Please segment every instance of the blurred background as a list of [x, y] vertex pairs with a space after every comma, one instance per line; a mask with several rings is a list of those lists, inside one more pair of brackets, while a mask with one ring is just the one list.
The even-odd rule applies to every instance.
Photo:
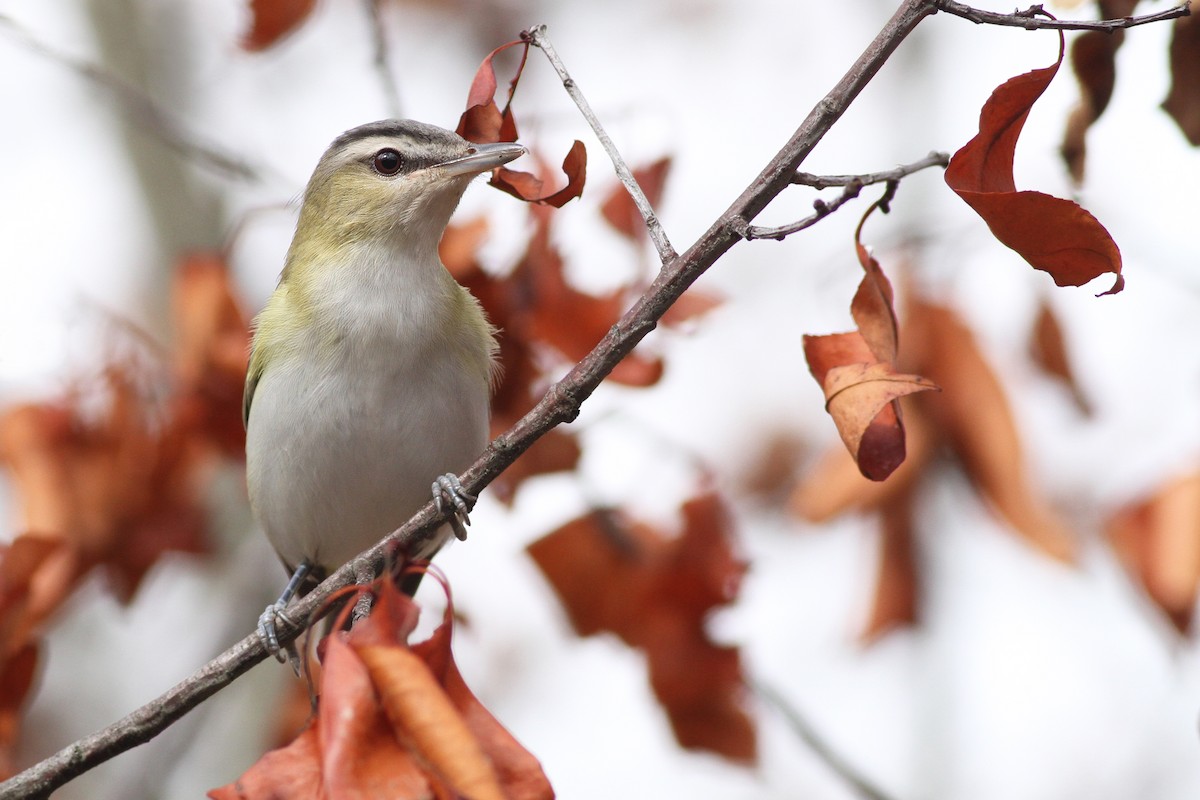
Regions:
[[[801, 235], [737, 245], [698, 285], [724, 302], [709, 313], [652, 335], [645, 352], [663, 357], [666, 371], [651, 387], [603, 386], [571, 426], [584, 452], [576, 470], [526, 480], [507, 504], [485, 492], [468, 540], [439, 555], [462, 617], [454, 649], [469, 686], [542, 764], [560, 797], [852, 798], [861, 795], [797, 732], [797, 716], [883, 796], [898, 798], [1195, 798], [1200, 791], [1200, 656], [1190, 626], [1200, 554], [1200, 412], [1200, 263], [1194, 233], [1200, 158], [1159, 105], [1168, 92], [1170, 23], [1131, 30], [1119, 51], [1112, 103], [1088, 133], [1087, 181], [1075, 187], [1058, 154], [1065, 122], [1080, 93], [1066, 66], [1034, 109], [1017, 152], [1016, 185], [1077, 199], [1106, 225], [1124, 253], [1125, 292], [1097, 299], [1110, 282], [1062, 290], [999, 243], [931, 169], [903, 180], [889, 216], [873, 215], [863, 236], [897, 287], [902, 323], [923, 303], [952, 312], [968, 335], [951, 334], [987, 365], [978, 407], [913, 406], [925, 444], [904, 489], [882, 498], [845, 477], [844, 451], [803, 358], [801, 335], [850, 330], [849, 302], [862, 275], [853, 250], [853, 229], [875, 190]], [[672, 159], [658, 215], [681, 252], [738, 196], [896, 9], [895, 0], [581, 2], [434, 0], [371, 3], [323, 0], [291, 35], [257, 52], [242, 47], [252, 12], [242, 0], [71, 0], [52, 4], [0, 2], [0, 240], [0, 401], [6, 407], [63, 402], [102, 417], [109, 394], [95, 390], [113, 358], [158, 364], [181, 336], [171, 289], [189, 253], [221, 253], [244, 313], [254, 314], [274, 287], [295, 222], [298, 194], [324, 148], [343, 129], [396, 114], [454, 128], [475, 70], [486, 53], [539, 21], [631, 166]], [[102, 571], [90, 570], [48, 619], [11, 762], [21, 769], [151, 700], [247, 633], [285, 578], [249, 515], [239, 463], [230, 457], [209, 462], [192, 490], [204, 512], [203, 549], [157, 554], [126, 598]], [[525, 547], [590, 508], [613, 506], [668, 532], [678, 528], [681, 503], [713, 488], [730, 508], [735, 546], [748, 565], [738, 598], [706, 620], [712, 640], [739, 648], [758, 753], [751, 766], [680, 748], [647, 682], [644, 656], [608, 633], [579, 639]], [[873, 172], [961, 146], [976, 133], [980, 105], [1004, 79], [1054, 62], [1055, 34], [979, 26], [942, 14], [924, 21], [805, 163], [811, 173]], [[290, 669], [264, 663], [157, 739], [76, 780], [58, 798], [196, 797], [239, 776], [266, 748], [278, 745]], [[540, 53], [533, 51], [516, 99], [523, 140], [553, 164], [576, 137], [589, 148], [588, 189], [554, 216], [552, 235], [571, 283], [585, 292], [608, 293], [654, 274], [653, 249], [614, 232], [598, 211], [615, 184], [610, 164]], [[533, 225], [528, 208], [478, 181], [455, 219], [488, 218], [478, 261], [501, 273], [522, 255]], [[1029, 352], [1047, 318], [1060, 329], [1074, 384], [1050, 374]], [[755, 222], [780, 225], [811, 213], [814, 191], [793, 186]], [[13, 483], [0, 486], [7, 538], [29, 529], [31, 512]], [[945, 430], [988, 429], [997, 405], [1013, 424], [975, 449]], [[389, 45], [383, 70], [375, 62], [380, 31]], [[997, 476], [987, 453], [1011, 449]], [[1061, 14], [1094, 16], [1088, 3]], [[514, 64], [500, 61], [502, 89]]]

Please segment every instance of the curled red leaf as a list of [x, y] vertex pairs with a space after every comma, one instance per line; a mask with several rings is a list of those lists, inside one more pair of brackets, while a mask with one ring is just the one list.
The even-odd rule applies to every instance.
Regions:
[[1109, 271], [1117, 277], [1112, 288], [1102, 294], [1118, 293], [1124, 286], [1120, 251], [1103, 225], [1075, 202], [1032, 191], [1016, 191], [1013, 175], [1014, 148], [1033, 104], [1041, 96], [1057, 72], [1064, 56], [1064, 41], [1060, 33], [1060, 50], [1055, 64], [1010, 79], [996, 89], [981, 110], [979, 133], [953, 156], [944, 176], [948, 185], [981, 216], [998, 240], [1021, 255], [1032, 267], [1049, 273], [1058, 286], [1080, 286]]

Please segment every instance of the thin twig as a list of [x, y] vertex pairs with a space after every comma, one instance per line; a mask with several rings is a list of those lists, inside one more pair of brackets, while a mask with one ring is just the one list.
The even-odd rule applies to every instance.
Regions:
[[374, 54], [373, 65], [382, 85], [390, 115], [394, 118], [400, 118], [402, 114], [399, 89], [390, 67], [390, 47], [380, 8], [380, 0], [364, 0], [370, 26]]
[[920, 160], [888, 170], [878, 172], [853, 175], [818, 175], [798, 171], [792, 178], [792, 184], [804, 185], [817, 189], [856, 184], [864, 186], [891, 180], [898, 180], [923, 169], [938, 166], [944, 168], [948, 166], [950, 157], [948, 153], [933, 151]]
[[886, 171], [856, 175], [841, 175], [823, 176], [799, 171], [792, 176], [791, 182], [820, 189], [836, 186], [844, 186], [843, 193], [829, 202], [820, 198], [814, 201], [814, 213], [797, 221], [779, 227], [768, 227], [747, 225], [743, 234], [746, 239], [768, 239], [781, 240], [790, 235], [810, 227], [839, 209], [843, 205], [857, 197], [865, 186], [885, 182], [894, 186], [903, 178], [918, 171], [935, 166], [946, 167], [949, 162], [949, 155], [942, 152], [932, 152], [920, 160]]
[[93, 85], [112, 94], [130, 118], [136, 122], [138, 127], [150, 131], [165, 144], [195, 163], [231, 177], [250, 182], [263, 182], [263, 176], [256, 166], [216, 145], [203, 141], [198, 135], [189, 131], [170, 114], [139, 89], [111, 72], [95, 64], [59, 51], [39, 40], [8, 15], [0, 14], [0, 25], [8, 29], [11, 36], [29, 50], [69, 69]]
[[559, 76], [565, 89], [591, 127], [612, 161], [618, 178], [626, 188], [643, 219], [662, 264], [666, 264], [677, 256], [653, 208], [618, 150], [556, 52], [547, 35], [545, 25], [537, 25], [522, 34], [523, 38], [542, 50]]
[[1036, 4], [1025, 10], [1006, 14], [978, 9], [954, 0], [933, 0], [938, 10], [966, 19], [977, 24], [986, 24], [1024, 28], [1028, 30], [1043, 29], [1074, 30], [1093, 30], [1111, 33], [1117, 30], [1174, 19], [1190, 15], [1190, 0], [1176, 7], [1150, 14], [1095, 21], [1081, 20], [1059, 20], [1044, 16], [1043, 4]]
[[806, 743], [815, 755], [859, 794], [868, 800], [892, 800], [892, 798], [863, 776], [835, 751], [817, 732], [810, 722], [778, 691], [761, 681], [756, 680], [751, 682], [751, 686], [755, 693], [781, 714], [799, 738]]

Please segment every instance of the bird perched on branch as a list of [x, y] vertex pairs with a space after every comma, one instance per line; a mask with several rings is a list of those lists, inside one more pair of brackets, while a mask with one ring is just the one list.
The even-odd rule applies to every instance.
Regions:
[[[447, 130], [408, 120], [387, 120], [359, 126], [340, 135], [322, 156], [305, 190], [298, 224], [278, 286], [257, 318], [244, 395], [248, 488], [253, 511], [292, 578], [282, 597], [261, 616], [258, 630], [268, 649], [282, 660], [275, 626], [290, 599], [393, 531], [430, 499], [453, 506], [455, 533], [460, 532], [475, 498], [465, 493], [454, 472], [468, 466], [487, 444], [489, 394], [496, 347], [492, 329], [476, 299], [450, 276], [438, 256], [438, 242], [470, 179], [519, 157], [526, 149], [514, 143], [474, 144]], [[431, 557], [450, 534], [445, 528], [413, 558]]]

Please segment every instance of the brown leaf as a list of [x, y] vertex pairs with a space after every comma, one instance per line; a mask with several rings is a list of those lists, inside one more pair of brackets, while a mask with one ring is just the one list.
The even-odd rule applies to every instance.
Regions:
[[1041, 302], [1029, 345], [1033, 362], [1048, 374], [1062, 381], [1069, 391], [1076, 406], [1083, 415], [1091, 415], [1090, 406], [1075, 378], [1069, 360], [1063, 331], [1053, 310], [1047, 303]]
[[1194, 14], [1175, 20], [1169, 51], [1172, 82], [1167, 96], [1161, 107], [1173, 118], [1192, 146], [1200, 146], [1200, 17]]
[[1194, 473], [1170, 481], [1151, 496], [1121, 510], [1108, 522], [1107, 535], [1120, 559], [1181, 633], [1187, 633], [1191, 625], [1200, 582], [1200, 473]]
[[347, 636], [339, 633], [325, 639], [319, 711], [315, 722], [287, 747], [267, 753], [235, 783], [209, 793], [218, 800], [267, 797], [294, 800], [313, 798], [390, 798], [467, 797], [497, 800], [546, 800], [554, 795], [538, 764], [477, 701], [463, 683], [450, 654], [451, 607], [431, 639], [410, 649], [406, 641], [416, 623], [417, 607], [387, 579], [376, 583], [377, 598], [371, 614]]
[[[647, 234], [642, 217], [625, 186], [619, 182], [601, 204], [601, 214], [618, 232], [635, 241]], [[661, 198], [672, 160], [668, 155], [633, 171], [632, 175], [652, 207], [657, 206]]]
[[30, 642], [14, 651], [6, 653], [0, 660], [0, 780], [9, 778], [16, 772], [13, 751], [18, 738], [24, 707], [33, 684], [39, 656], [39, 648], [37, 644]]
[[495, 170], [489, 184], [523, 201], [560, 208], [568, 201], [581, 196], [585, 185], [587, 158], [586, 150], [582, 142], [576, 139], [562, 163], [562, 170], [567, 178], [567, 183], [563, 188], [552, 191], [545, 189], [545, 182], [543, 178], [527, 172], [513, 170], [503, 167]]
[[914, 554], [912, 507], [912, 494], [908, 491], [894, 493], [882, 507], [881, 541], [872, 606], [868, 619], [860, 635], [860, 640], [868, 645], [876, 642], [893, 629], [910, 627], [918, 621], [919, 580]]
[[902, 401], [906, 432], [906, 460], [885, 482], [872, 481], [864, 476], [845, 447], [830, 447], [793, 490], [788, 501], [790, 511], [808, 522], [820, 523], [851, 511], [869, 512], [882, 510], [895, 504], [901, 496], [911, 491], [920, 474], [934, 457], [939, 437], [922, 408], [922, 396]]
[[528, 551], [556, 591], [576, 631], [582, 636], [609, 630], [646, 653], [651, 684], [670, 719], [677, 739], [683, 747], [709, 750], [736, 761], [753, 761], [757, 755], [754, 724], [743, 707], [744, 683], [737, 649], [714, 645], [707, 635], [705, 621], [711, 611], [734, 600], [745, 566], [732, 554], [728, 513], [716, 495], [708, 492], [683, 505], [684, 530], [672, 539], [648, 526], [628, 520], [616, 512], [598, 511], [570, 522], [529, 546]]
[[250, 8], [252, 16], [252, 24], [250, 29], [242, 39], [242, 48], [251, 51], [260, 51], [272, 46], [298, 28], [307, 18], [315, 7], [316, 0], [250, 0]]
[[[457, 133], [470, 141], [478, 143], [515, 142], [518, 135], [511, 109], [511, 103], [527, 59], [529, 43], [518, 40], [503, 44], [492, 51], [484, 58], [477, 70], [468, 93], [467, 107], [460, 118]], [[523, 46], [520, 63], [510, 84], [504, 110], [500, 111], [495, 102], [494, 96], [497, 89], [497, 82], [493, 61], [497, 54], [514, 46]]]
[[858, 327], [856, 332], [803, 337], [803, 347], [809, 369], [824, 391], [827, 409], [846, 446], [864, 476], [877, 481], [885, 480], [905, 460], [905, 435], [898, 398], [905, 395], [939, 388], [919, 375], [900, 374], [893, 368], [899, 343], [891, 287], [878, 263], [861, 242], [861, 231], [867, 218], [880, 203], [868, 208], [855, 233], [856, 255], [865, 272], [851, 305], [851, 313]]
[[1058, 285], [1082, 285], [1109, 271], [1117, 277], [1112, 288], [1103, 294], [1119, 292], [1123, 287], [1120, 252], [1105, 228], [1092, 215], [1073, 202], [1037, 192], [1016, 190], [1012, 173], [1016, 142], [1031, 108], [1057, 72], [1063, 56], [1063, 40], [1060, 33], [1059, 59], [1051, 66], [1014, 77], [996, 89], [981, 111], [979, 133], [953, 156], [945, 173], [946, 184], [981, 216], [998, 240], [1021, 255], [1034, 268], [1048, 272]]
[[927, 398], [925, 408], [958, 457], [971, 481], [1001, 517], [1039, 550], [1065, 562], [1074, 561], [1075, 541], [1068, 527], [1034, 490], [1026, 471], [1021, 443], [1012, 411], [999, 381], [981, 352], [969, 327], [951, 309], [913, 298], [905, 331], [914, 367], [938, 383], [944, 391], [935, 398]]

